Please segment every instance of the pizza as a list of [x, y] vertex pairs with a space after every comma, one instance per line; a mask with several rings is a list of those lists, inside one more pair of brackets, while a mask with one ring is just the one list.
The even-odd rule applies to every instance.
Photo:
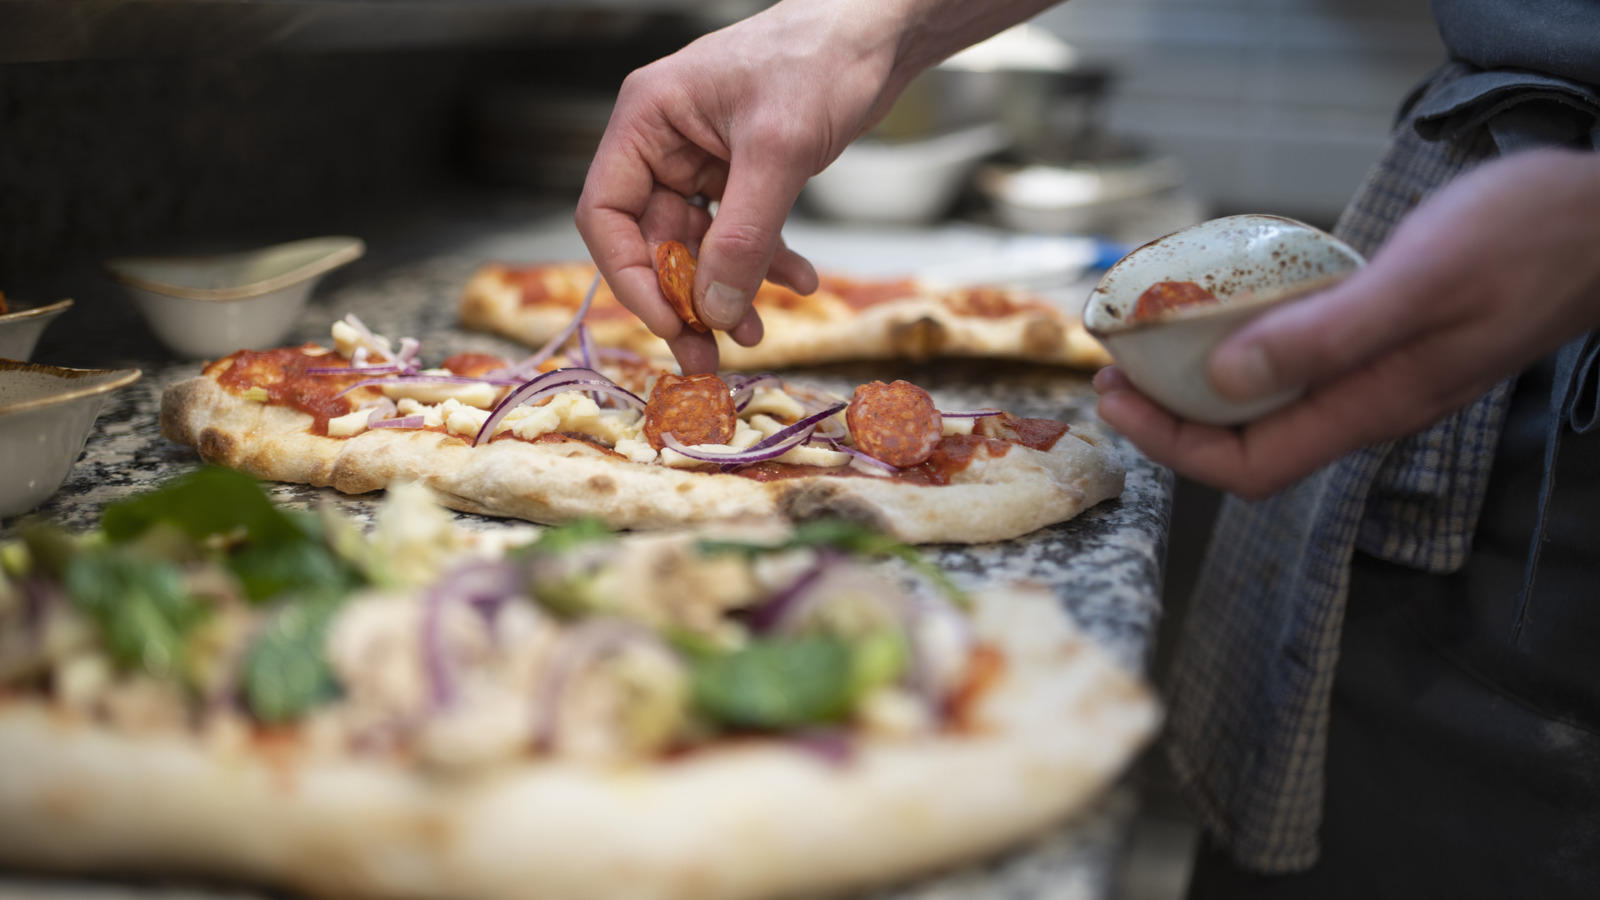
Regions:
[[562, 356], [563, 335], [520, 363], [482, 354], [462, 354], [422, 369], [416, 340], [392, 342], [349, 317], [333, 325], [332, 348], [314, 344], [232, 354], [164, 390], [161, 433], [196, 450], [202, 460], [271, 480], [305, 483], [358, 494], [410, 482], [424, 483], [447, 506], [469, 512], [555, 524], [592, 516], [613, 528], [652, 529], [716, 521], [777, 518], [795, 522], [834, 516], [861, 522], [910, 542], [982, 542], [1012, 538], [1071, 517], [1123, 490], [1124, 468], [1108, 439], [1086, 428], [994, 410], [940, 410], [925, 391], [904, 381], [861, 385], [845, 399], [772, 374], [683, 376], [627, 352], [594, 348], [586, 338]]
[[962, 591], [905, 545], [852, 526], [618, 537], [592, 525], [465, 532], [418, 487], [395, 490], [367, 535], [335, 513], [293, 513], [274, 507], [250, 478], [205, 468], [153, 492], [107, 506], [99, 532], [81, 537], [37, 526], [0, 552], [0, 866], [32, 872], [203, 877], [357, 900], [509, 900], [528, 897], [720, 900], [841, 893], [978, 858], [1057, 823], [1110, 782], [1153, 731], [1159, 715], [1150, 690], [1079, 635], [1049, 592], [1017, 585]]
[[[938, 357], [999, 357], [1093, 369], [1110, 363], [1110, 356], [1084, 328], [1080, 318], [1065, 313], [1045, 299], [1000, 287], [937, 289], [912, 279], [868, 280], [823, 273], [819, 290], [807, 296], [770, 282], [763, 283], [753, 302], [765, 325], [765, 338], [755, 347], [742, 347], [719, 332], [717, 345], [725, 369], [749, 371], [850, 360], [906, 359], [919, 362]], [[458, 314], [465, 327], [498, 334], [537, 348], [563, 329], [580, 305], [597, 269], [589, 262], [561, 262], [516, 266], [496, 263], [483, 266], [465, 285]], [[621, 348], [652, 358], [670, 357], [665, 342], [656, 337], [602, 285], [584, 319], [598, 346]], [[681, 261], [693, 258], [675, 241], [658, 247], [658, 272], [664, 251]], [[691, 327], [696, 323], [686, 288], [674, 307]]]

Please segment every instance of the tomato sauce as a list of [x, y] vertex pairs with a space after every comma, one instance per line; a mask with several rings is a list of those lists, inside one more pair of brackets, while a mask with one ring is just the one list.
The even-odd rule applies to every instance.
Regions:
[[1217, 297], [1208, 290], [1193, 282], [1162, 281], [1151, 286], [1139, 298], [1129, 321], [1145, 321], [1182, 308], [1219, 302]]
[[511, 365], [510, 361], [492, 354], [466, 352], [456, 354], [443, 361], [441, 367], [457, 375], [467, 377], [477, 377], [498, 369], [507, 368]]
[[348, 367], [348, 362], [335, 353], [314, 354], [322, 349], [314, 344], [262, 351], [241, 350], [208, 366], [204, 374], [214, 375], [220, 385], [237, 395], [255, 387], [267, 392], [267, 404], [287, 406], [314, 417], [313, 433], [326, 436], [329, 420], [353, 412], [357, 403], [351, 395], [339, 396], [340, 392], [364, 379], [363, 375], [315, 375], [304, 371], [310, 368]]
[[977, 318], [998, 319], [1026, 311], [1047, 308], [1037, 301], [1018, 302], [1008, 292], [992, 288], [972, 288], [947, 295], [942, 300], [948, 308], [960, 315]]
[[910, 279], [903, 279], [892, 281], [858, 281], [838, 276], [823, 276], [820, 280], [821, 288], [838, 296], [851, 308], [859, 311], [881, 303], [910, 296], [916, 293], [916, 282]]

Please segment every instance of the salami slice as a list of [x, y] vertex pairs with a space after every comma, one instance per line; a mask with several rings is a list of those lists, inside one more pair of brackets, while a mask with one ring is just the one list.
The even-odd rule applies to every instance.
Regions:
[[656, 253], [656, 265], [659, 284], [663, 294], [680, 318], [690, 327], [702, 333], [711, 330], [697, 316], [693, 307], [692, 296], [696, 267], [695, 259], [683, 243], [676, 241], [669, 241], [658, 245]]
[[645, 413], [644, 434], [651, 447], [659, 451], [665, 446], [662, 435], [669, 432], [684, 445], [711, 444], [724, 444], [734, 436], [738, 419], [738, 413], [729, 388], [718, 376], [711, 374], [686, 376], [664, 373], [659, 378], [649, 398]]
[[857, 448], [862, 452], [896, 467], [915, 465], [929, 459], [940, 440], [943, 430], [942, 419], [929, 393], [905, 381], [896, 381], [891, 384], [875, 381], [858, 387], [846, 412], [846, 421]]

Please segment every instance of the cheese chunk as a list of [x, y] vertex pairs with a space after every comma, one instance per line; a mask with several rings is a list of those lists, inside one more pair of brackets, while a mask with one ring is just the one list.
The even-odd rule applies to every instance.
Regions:
[[[498, 386], [482, 382], [476, 382], [468, 384], [444, 383], [388, 382], [381, 386], [385, 395], [396, 400], [407, 398], [436, 405], [452, 398], [460, 403], [485, 410], [492, 409], [498, 399], [500, 390]], [[452, 375], [448, 370], [430, 369], [421, 373], [431, 375]]]
[[450, 433], [470, 437], [476, 437], [490, 415], [490, 411], [463, 404], [452, 398], [439, 405], [439, 412], [445, 426]]
[[531, 410], [516, 425], [513, 431], [519, 438], [532, 439], [546, 433], [559, 432], [584, 434], [613, 445], [625, 440], [638, 440], [643, 422], [642, 414], [630, 409], [601, 409], [591, 397], [581, 391], [566, 391], [555, 395], [547, 404], [535, 407], [524, 407]]
[[946, 436], [971, 434], [977, 419], [966, 417], [943, 417], [942, 422], [942, 434]]
[[822, 467], [835, 467], [847, 465], [852, 461], [853, 457], [846, 453], [817, 446], [802, 445], [791, 449], [775, 459], [775, 461], [784, 463]]
[[328, 423], [328, 435], [332, 437], [339, 437], [355, 435], [367, 430], [372, 411], [368, 409], [360, 409], [343, 416], [330, 419]]
[[790, 420], [797, 420], [806, 416], [805, 408], [800, 402], [780, 389], [762, 387], [757, 389], [742, 414], [748, 416], [763, 413]]
[[392, 352], [387, 338], [374, 335], [377, 341], [377, 347], [373, 348], [357, 330], [342, 320], [333, 323], [331, 333], [337, 354], [348, 360], [352, 358], [359, 347], [367, 346], [370, 354], [375, 349], [381, 352], [384, 359], [391, 358]]
[[[658, 455], [656, 450], [643, 440], [623, 439], [615, 443], [614, 449], [635, 463], [648, 464], [654, 462]], [[673, 454], [678, 457], [682, 454]]]

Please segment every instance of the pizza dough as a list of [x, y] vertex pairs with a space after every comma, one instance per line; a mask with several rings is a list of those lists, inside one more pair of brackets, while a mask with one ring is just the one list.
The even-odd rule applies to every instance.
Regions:
[[714, 521], [777, 517], [798, 521], [833, 516], [869, 524], [908, 542], [981, 542], [1008, 539], [1069, 518], [1123, 490], [1124, 469], [1110, 441], [1089, 431], [1072, 428], [1046, 452], [1016, 445], [999, 458], [981, 456], [944, 486], [919, 485], [888, 478], [817, 475], [762, 482], [735, 475], [640, 464], [579, 441], [540, 443], [501, 439], [475, 448], [459, 437], [430, 430], [375, 429], [344, 439], [310, 434], [311, 417], [287, 407], [253, 402], [230, 393], [207, 375], [169, 385], [162, 399], [161, 428], [167, 439], [195, 447], [203, 461], [247, 472], [264, 479], [332, 487], [344, 493], [366, 493], [399, 483], [422, 482], [449, 508], [553, 524], [592, 516], [616, 528], [654, 529]]
[[975, 629], [1005, 651], [1006, 667], [979, 707], [972, 732], [911, 741], [862, 741], [844, 764], [777, 740], [751, 740], [665, 761], [618, 767], [529, 761], [453, 778], [399, 762], [365, 760], [284, 742], [183, 732], [119, 733], [36, 699], [0, 697], [0, 861], [32, 871], [189, 874], [287, 887], [317, 897], [375, 900], [519, 900], [526, 897], [733, 900], [839, 893], [971, 860], [1040, 831], [1087, 802], [1123, 768], [1158, 723], [1150, 690], [1121, 670], [1074, 630], [1049, 593], [1015, 590], [978, 598]]
[[[1093, 369], [1110, 363], [1110, 357], [1077, 319], [1040, 300], [997, 288], [936, 292], [911, 282], [869, 283], [827, 276], [820, 291], [805, 297], [771, 283], [764, 284], [754, 302], [765, 324], [765, 337], [755, 347], [743, 347], [717, 332], [722, 367], [735, 370], [757, 370], [849, 360], [904, 359], [918, 361], [939, 357], [999, 357]], [[500, 334], [537, 348], [568, 325], [596, 271], [587, 263], [558, 263], [516, 268], [493, 263], [480, 269], [464, 288], [459, 311], [463, 326]], [[647, 357], [670, 357], [665, 343], [650, 333], [602, 284], [586, 321], [598, 345], [626, 349]]]

